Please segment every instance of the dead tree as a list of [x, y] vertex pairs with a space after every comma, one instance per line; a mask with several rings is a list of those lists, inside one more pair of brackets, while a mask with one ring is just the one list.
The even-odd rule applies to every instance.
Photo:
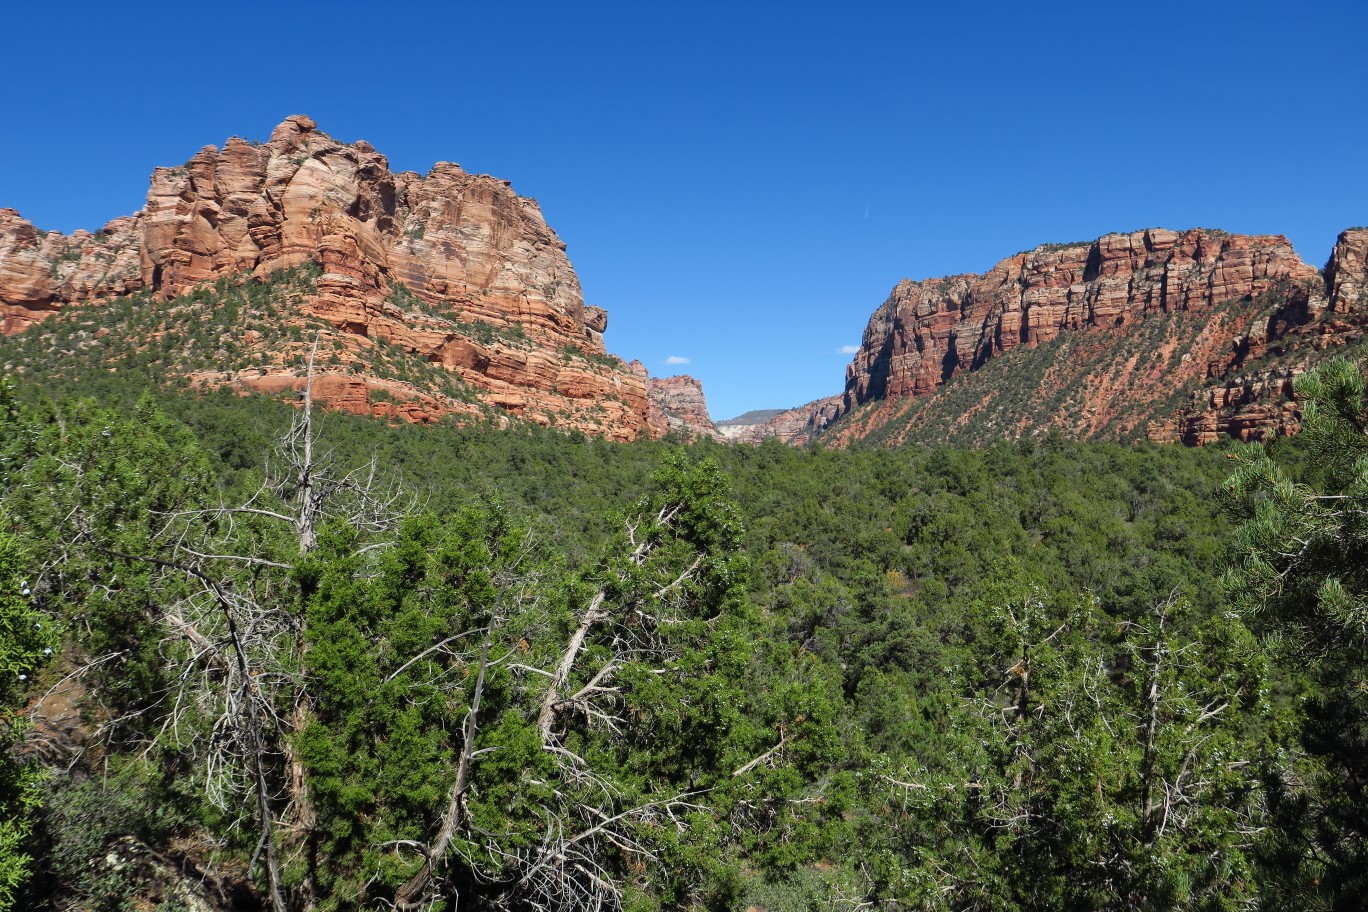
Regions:
[[[687, 614], [686, 590], [699, 572], [705, 556], [697, 553], [687, 565], [656, 568], [649, 565], [662, 540], [671, 535], [682, 505], [674, 502], [625, 524], [626, 556], [586, 601], [562, 647], [546, 654], [539, 664], [511, 663], [526, 683], [544, 752], [553, 760], [554, 775], [544, 783], [552, 796], [539, 807], [541, 842], [521, 847], [472, 827], [463, 806], [480, 750], [475, 747], [481, 691], [488, 666], [512, 658], [489, 659], [489, 634], [480, 653], [476, 689], [464, 722], [462, 747], [441, 827], [422, 848], [423, 868], [396, 894], [396, 905], [403, 909], [429, 908], [444, 898], [441, 872], [457, 836], [467, 848], [462, 858], [471, 879], [488, 887], [487, 901], [497, 908], [596, 912], [621, 907], [622, 893], [611, 858], [626, 855], [645, 865], [661, 861], [633, 832], [642, 822], [687, 830], [686, 814], [699, 808], [703, 792], [677, 792], [627, 804], [619, 787], [565, 745], [566, 726], [576, 724], [616, 734], [631, 724], [621, 713], [622, 687], [615, 676], [627, 663], [648, 664], [652, 673], [664, 673], [675, 652], [663, 633]], [[585, 661], [590, 643], [600, 647], [592, 664]]]
[[230, 814], [243, 808], [247, 796], [257, 840], [251, 867], [262, 862], [272, 912], [312, 908], [315, 902], [311, 875], [288, 896], [279, 873], [287, 855], [313, 851], [315, 820], [305, 768], [293, 751], [292, 739], [310, 723], [310, 700], [303, 669], [307, 640], [304, 619], [298, 615], [291, 574], [297, 559], [315, 547], [322, 524], [334, 521], [350, 524], [378, 546], [408, 507], [398, 490], [379, 484], [374, 460], [363, 469], [339, 473], [319, 450], [313, 398], [316, 336], [299, 409], [268, 463], [268, 480], [246, 502], [182, 508], [153, 515], [154, 527], [147, 553], [130, 554], [111, 549], [86, 530], [78, 507], [70, 518], [87, 544], [113, 558], [158, 566], [166, 586], [153, 611], [173, 673], [160, 732], [203, 764], [208, 801]]

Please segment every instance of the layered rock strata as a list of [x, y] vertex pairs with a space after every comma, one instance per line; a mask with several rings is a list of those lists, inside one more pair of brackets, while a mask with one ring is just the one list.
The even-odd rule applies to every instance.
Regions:
[[701, 382], [688, 374], [661, 378], [646, 378], [652, 410], [651, 424], [656, 427], [664, 426], [667, 430], [680, 433], [691, 438], [706, 437], [722, 441], [723, 436], [710, 418]]
[[[374, 345], [398, 346], [412, 357], [441, 365], [476, 390], [482, 404], [519, 418], [629, 440], [652, 432], [646, 386], [639, 376], [604, 350], [605, 311], [586, 305], [563, 244], [546, 223], [535, 200], [518, 196], [505, 180], [467, 173], [454, 163], [438, 163], [427, 175], [391, 171], [386, 158], [364, 141], [346, 145], [327, 136], [308, 117], [293, 116], [278, 125], [265, 145], [234, 137], [221, 149], [206, 147], [182, 167], [155, 169], [145, 208], [94, 233], [78, 231], [69, 236], [37, 230], [12, 210], [0, 210], [0, 314], [5, 334], [20, 332], [65, 306], [98, 306], [102, 300], [146, 290], [165, 300], [225, 275], [262, 277], [312, 260], [323, 265], [316, 292], [301, 303], [301, 315], [325, 320], [363, 365], [329, 402], [351, 410], [375, 411], [354, 385], [375, 386], [363, 367]], [[464, 409], [437, 396], [403, 417], [427, 416]]]
[[[1179, 232], [1152, 229], [1070, 245], [1045, 245], [1002, 261], [987, 273], [899, 283], [870, 319], [860, 349], [849, 367], [836, 419], [856, 412], [828, 437], [835, 444], [868, 438], [896, 425], [887, 442], [923, 438], [926, 423], [945, 423], [946, 440], [967, 427], [1013, 437], [1049, 425], [1079, 436], [1147, 437], [1201, 443], [1226, 433], [1246, 440], [1295, 431], [1298, 419], [1289, 381], [1300, 368], [1282, 361], [1299, 338], [1319, 350], [1353, 337], [1364, 306], [1368, 231], [1345, 231], [1324, 274], [1302, 261], [1283, 236], [1238, 236], [1202, 229]], [[1043, 347], [1054, 353], [1009, 359], [977, 397], [967, 377], [1014, 350]], [[1172, 397], [1188, 387], [1197, 390], [1186, 407], [1174, 407]], [[954, 407], [948, 407], [950, 380], [955, 380]]]
[[1341, 233], [1322, 274], [1324, 295], [1312, 294], [1304, 303], [1292, 297], [1272, 318], [1246, 336], [1234, 338], [1226, 355], [1208, 364], [1209, 385], [1193, 393], [1177, 424], [1178, 435], [1188, 445], [1204, 445], [1225, 436], [1248, 441], [1298, 432], [1301, 417], [1292, 386], [1296, 377], [1322, 360], [1343, 352], [1359, 358], [1368, 339], [1368, 228], [1354, 228]]
[[1155, 229], [1124, 235], [1110, 235], [1086, 245], [1046, 245], [1001, 261], [989, 273], [901, 283], [871, 317], [860, 348], [847, 372], [845, 403], [847, 410], [874, 399], [928, 394], [945, 381], [1019, 345], [1033, 347], [1056, 338], [1061, 332], [1091, 327], [1121, 328], [1152, 313], [1202, 309], [1218, 302], [1256, 296], [1278, 285], [1314, 282], [1318, 272], [1300, 259], [1283, 236], [1234, 236], [1200, 230], [1180, 232]]

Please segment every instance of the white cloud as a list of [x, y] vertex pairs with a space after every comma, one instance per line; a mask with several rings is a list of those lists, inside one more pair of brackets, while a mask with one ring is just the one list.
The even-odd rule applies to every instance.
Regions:
[[860, 351], [860, 346], [848, 344], [840, 346], [837, 350], [837, 353], [845, 355], [851, 355]]
[[664, 362], [667, 365], [684, 365], [689, 364], [691, 360], [690, 358], [676, 355], [669, 355]]

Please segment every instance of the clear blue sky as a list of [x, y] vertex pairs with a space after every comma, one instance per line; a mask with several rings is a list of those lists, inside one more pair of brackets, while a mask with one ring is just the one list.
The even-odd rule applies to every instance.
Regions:
[[234, 134], [262, 140], [283, 116], [306, 112], [339, 140], [370, 140], [397, 168], [424, 171], [440, 159], [509, 179], [520, 193], [536, 197], [568, 248], [589, 302], [609, 309], [608, 348], [662, 375], [686, 371], [702, 379], [715, 419], [753, 408], [792, 406], [842, 389], [844, 365], [870, 314], [898, 280], [981, 270], [1023, 248], [1157, 225], [1287, 234], [1304, 258], [1320, 266], [1340, 229], [1368, 222], [1368, 7], [1360, 2], [1242, 3], [569, 3], [327, 4], [13, 4], [8, 10], [0, 201], [46, 229], [92, 228], [141, 207], [153, 165], [172, 165]]

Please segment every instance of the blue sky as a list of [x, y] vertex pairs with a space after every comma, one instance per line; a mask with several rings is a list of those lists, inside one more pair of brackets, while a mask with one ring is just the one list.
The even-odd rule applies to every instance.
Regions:
[[0, 156], [0, 199], [45, 229], [91, 228], [141, 207], [153, 165], [173, 165], [233, 134], [261, 140], [289, 113], [307, 113], [338, 139], [371, 141], [397, 168], [424, 171], [441, 159], [509, 179], [520, 193], [535, 197], [567, 246], [589, 302], [609, 309], [609, 350], [644, 362], [656, 376], [688, 371], [702, 380], [715, 419], [755, 408], [792, 406], [842, 389], [847, 346], [858, 342], [868, 316], [898, 280], [982, 270], [1022, 248], [1153, 226], [1286, 234], [1306, 260], [1323, 264], [1339, 229], [1368, 222], [1368, 4], [1312, 1], [1297, 4], [939, 3], [836, 4], [774, 3], [228, 4], [21, 4], [6, 12], [8, 82]]

